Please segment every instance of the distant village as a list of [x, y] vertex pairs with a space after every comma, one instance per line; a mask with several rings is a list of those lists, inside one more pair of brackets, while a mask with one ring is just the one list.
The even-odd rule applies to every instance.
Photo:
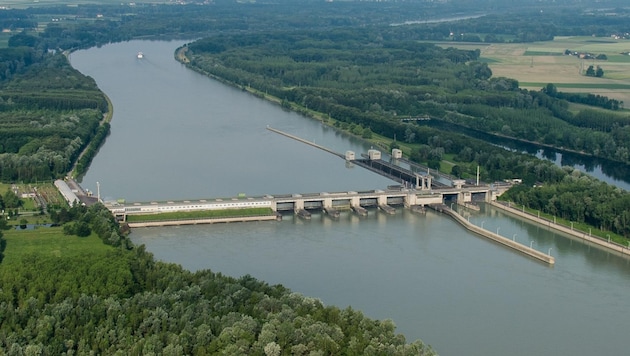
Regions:
[[[598, 54], [596, 55], [592, 53], [587, 52], [583, 52], [573, 51], [566, 49], [564, 53], [564, 55], [574, 56], [580, 59], [590, 59], [603, 60], [607, 60], [607, 56], [604, 54]], [[621, 53], [623, 54], [627, 54], [627, 52], [625, 53]]]

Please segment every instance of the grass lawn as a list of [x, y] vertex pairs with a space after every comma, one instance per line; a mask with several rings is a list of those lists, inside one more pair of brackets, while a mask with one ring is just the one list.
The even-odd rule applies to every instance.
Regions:
[[61, 227], [55, 227], [45, 228], [44, 227], [31, 230], [17, 230], [13, 229], [3, 231], [6, 247], [2, 264], [7, 264], [19, 262], [24, 255], [41, 254], [42, 256], [69, 257], [84, 255], [104, 253], [114, 248], [105, 244], [94, 234], [87, 237], [81, 237], [64, 235]]
[[210, 210], [196, 211], [189, 211], [173, 212], [144, 215], [127, 215], [127, 222], [131, 223], [136, 222], [162, 221], [177, 220], [202, 219], [217, 218], [251, 216], [264, 216], [273, 214], [272, 208], [247, 208], [243, 209]]

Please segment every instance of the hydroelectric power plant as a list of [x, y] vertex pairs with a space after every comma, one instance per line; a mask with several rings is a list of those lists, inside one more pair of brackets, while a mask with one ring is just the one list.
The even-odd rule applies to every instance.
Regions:
[[[275, 195], [267, 195], [256, 197], [241, 196], [233, 198], [219, 198], [176, 201], [126, 202], [105, 202], [105, 205], [120, 223], [128, 223], [130, 227], [141, 227], [202, 224], [212, 223], [281, 220], [281, 212], [292, 212], [304, 219], [309, 219], [313, 210], [323, 211], [333, 217], [339, 217], [339, 210], [351, 210], [360, 215], [368, 215], [368, 208], [377, 208], [389, 214], [395, 214], [395, 209], [391, 206], [402, 206], [424, 214], [426, 207], [448, 214], [469, 230], [533, 258], [553, 265], [556, 261], [550, 254], [546, 254], [493, 233], [470, 223], [451, 208], [454, 203], [475, 210], [475, 202], [492, 202], [512, 185], [510, 184], [479, 184], [479, 179], [474, 185], [460, 179], [451, 179], [450, 185], [434, 180], [427, 167], [426, 174], [396, 165], [397, 160], [403, 158], [400, 150], [392, 149], [392, 161], [388, 162], [382, 159], [381, 152], [371, 148], [363, 159], [357, 159], [354, 152], [348, 151], [343, 155], [311, 142], [278, 130], [268, 127], [269, 130], [331, 153], [346, 160], [347, 164], [354, 164], [387, 177], [402, 184], [389, 186], [386, 190], [308, 193]], [[233, 210], [253, 208], [269, 208], [272, 214], [242, 215], [223, 217], [177, 218], [167, 219], [145, 219], [141, 222], [127, 222], [128, 216], [138, 215], [147, 216], [166, 213]], [[56, 185], [70, 203], [92, 199], [74, 180], [70, 179], [68, 183], [57, 180]], [[100, 202], [100, 194], [96, 197]], [[450, 209], [446, 204], [450, 202]]]

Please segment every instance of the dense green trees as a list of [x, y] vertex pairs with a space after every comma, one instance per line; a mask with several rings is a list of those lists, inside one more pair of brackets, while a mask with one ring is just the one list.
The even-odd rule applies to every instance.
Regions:
[[[611, 110], [620, 110], [623, 106], [623, 102], [618, 100], [595, 94], [585, 93], [566, 93], [558, 91], [555, 85], [550, 83], [542, 91], [548, 95], [555, 98], [562, 99], [572, 102], [598, 107]], [[609, 114], [607, 115], [600, 115], [612, 120], [616, 117]], [[630, 121], [630, 118], [625, 117], [625, 122]], [[595, 122], [599, 120], [591, 120]], [[620, 115], [619, 118], [623, 118]]]
[[503, 198], [571, 221], [586, 223], [604, 230], [608, 230], [630, 238], [630, 194], [627, 192], [598, 181], [579, 172], [566, 167], [566, 173], [560, 182], [546, 184], [536, 187], [529, 185], [520, 185], [508, 191]]
[[603, 77], [604, 73], [603, 69], [599, 66], [596, 67], [596, 70], [593, 65], [589, 65], [585, 73], [586, 76], [599, 77]]
[[[0, 180], [5, 182], [47, 180], [64, 176], [70, 169], [86, 145], [96, 137], [100, 145], [109, 131], [109, 126], [99, 126], [104, 114], [108, 109], [104, 95], [98, 89], [94, 81], [71, 68], [65, 56], [58, 54], [40, 58], [35, 63], [31, 63], [22, 70], [16, 70], [6, 81], [0, 81], [0, 170]], [[91, 159], [94, 154], [94, 147], [84, 160]], [[24, 49], [23, 53], [32, 53], [32, 49]]]
[[[131, 247], [126, 238], [121, 236], [113, 217], [101, 204], [88, 207], [78, 205], [53, 213], [52, 219], [73, 229], [81, 225], [90, 227], [104, 242], [121, 247], [102, 250], [90, 249], [79, 255], [55, 256], [46, 251], [24, 254], [0, 265], [0, 349], [16, 354], [40, 353], [45, 354], [79, 353], [114, 354], [124, 350], [125, 354], [144, 354], [148, 353], [182, 355], [192, 354], [311, 355], [315, 354], [372, 355], [432, 355], [433, 351], [419, 341], [407, 345], [403, 336], [395, 333], [395, 325], [390, 321], [375, 321], [354, 310], [325, 306], [318, 300], [292, 293], [281, 286], [270, 286], [249, 276], [234, 279], [210, 271], [188, 272], [178, 266], [158, 262], [141, 247]], [[116, 234], [123, 243], [116, 244], [107, 239], [107, 234]]]

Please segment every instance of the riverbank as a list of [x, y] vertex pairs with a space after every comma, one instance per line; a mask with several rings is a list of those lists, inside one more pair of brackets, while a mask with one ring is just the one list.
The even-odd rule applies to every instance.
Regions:
[[556, 231], [561, 232], [575, 238], [589, 242], [593, 244], [618, 253], [625, 256], [630, 256], [630, 248], [625, 246], [603, 240], [595, 236], [593, 236], [583, 231], [573, 229], [556, 223], [550, 220], [533, 215], [527, 212], [516, 209], [506, 204], [509, 203], [496, 202], [489, 202], [494, 207], [517, 217], [532, 221], [538, 224], [549, 228]]
[[500, 244], [508, 247], [528, 256], [551, 265], [555, 265], [555, 258], [549, 254], [544, 254], [544, 253], [504, 237], [498, 234], [474, 225], [455, 211], [451, 209], [447, 206], [442, 204], [443, 205], [428, 205], [433, 209], [439, 212], [445, 213], [453, 218], [468, 230]]

